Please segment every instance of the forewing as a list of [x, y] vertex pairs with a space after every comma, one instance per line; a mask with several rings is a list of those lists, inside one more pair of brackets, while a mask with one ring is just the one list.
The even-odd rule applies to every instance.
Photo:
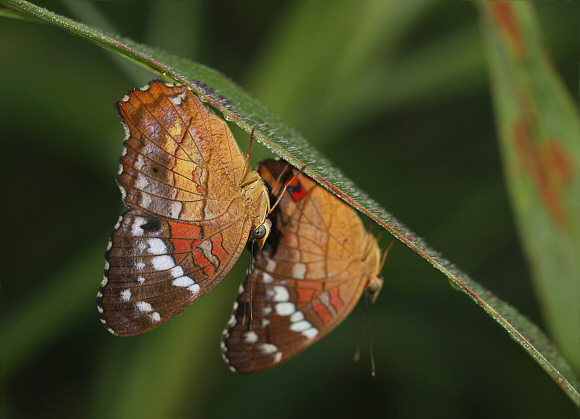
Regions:
[[223, 216], [229, 204], [239, 197], [240, 183], [245, 170], [245, 160], [225, 121], [208, 111], [187, 87], [169, 84], [159, 81], [153, 81], [143, 88], [131, 90], [123, 99], [116, 104], [117, 111], [125, 127], [126, 135], [118, 180], [126, 205], [158, 216], [180, 221], [209, 222]]

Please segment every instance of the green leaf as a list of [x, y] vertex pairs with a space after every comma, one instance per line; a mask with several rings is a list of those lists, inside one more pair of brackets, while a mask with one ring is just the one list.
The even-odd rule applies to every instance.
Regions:
[[577, 106], [567, 92], [546, 55], [535, 15], [530, 4], [525, 2], [481, 3], [482, 22], [488, 51], [494, 101], [505, 174], [521, 239], [531, 267], [535, 284], [549, 329], [560, 349], [576, 370], [580, 372], [580, 342], [578, 338], [580, 327], [580, 207], [580, 120]]

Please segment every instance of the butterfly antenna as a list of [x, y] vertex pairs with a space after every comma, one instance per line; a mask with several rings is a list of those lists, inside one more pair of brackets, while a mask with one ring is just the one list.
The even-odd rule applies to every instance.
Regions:
[[[249, 318], [248, 329], [251, 330], [253, 326], [253, 281], [250, 275], [249, 280], [250, 283], [249, 288], [250, 299], [249, 308]], [[253, 246], [254, 242], [252, 242], [252, 249], [253, 251]], [[252, 258], [253, 260], [253, 256], [252, 254]]]
[[360, 346], [360, 339], [361, 331], [363, 327], [364, 318], [363, 317], [359, 317], [359, 325], [356, 342], [355, 352], [353, 358], [354, 363], [355, 362], [359, 362], [361, 353]]
[[[243, 302], [245, 302], [242, 320], [242, 325], [248, 325], [248, 329], [252, 329], [252, 322], [251, 324], [252, 316], [252, 299], [253, 295], [252, 290], [253, 282], [251, 279], [251, 272], [253, 271], [254, 259], [254, 241], [251, 241], [250, 246], [250, 260], [248, 268], [246, 272], [246, 277], [248, 280], [249, 284], [248, 288], [244, 290], [246, 297]], [[248, 292], [250, 297], [248, 304]], [[249, 306], [249, 312], [247, 311]]]
[[394, 244], [395, 240], [394, 238], [386, 249], [381, 260], [378, 273], [379, 272], [381, 272], [386, 261], [386, 258], [389, 251], [392, 247]]
[[[246, 304], [244, 304], [244, 314], [242, 324], [247, 324], [249, 330], [253, 329], [252, 328], [253, 312], [253, 281], [251, 277], [251, 274], [253, 270], [254, 262], [254, 247], [255, 241], [251, 241], [250, 246], [250, 261], [246, 275], [248, 279], [249, 284], [248, 289], [243, 291], [246, 292], [246, 296], [245, 300]], [[249, 304], [248, 301], [248, 293], [249, 295]]]
[[246, 298], [244, 298], [243, 316], [242, 319], [241, 323], [242, 325], [246, 325], [247, 323], [248, 315], [248, 311], [247, 294], [247, 290], [244, 290], [245, 295], [246, 293]]
[[372, 341], [370, 327], [370, 322], [368, 316], [369, 306], [369, 302], [370, 296], [366, 294], [364, 298], [365, 302], [364, 317], [366, 325], [366, 330], [369, 343], [369, 350], [371, 365], [371, 376], [374, 377], [376, 376], [376, 372], [375, 361], [372, 346]]
[[[269, 213], [270, 213], [276, 208], [287, 189], [288, 185], [292, 183], [297, 177], [299, 175], [303, 172], [307, 165], [303, 165], [299, 172], [295, 173], [294, 175], [289, 181], [285, 182], [282, 190], [273, 206], [271, 206]], [[287, 165], [284, 170], [278, 178], [278, 182], [284, 173], [286, 171], [286, 167], [290, 167], [290, 165]], [[276, 187], [278, 186], [277, 184]]]
[[248, 171], [250, 158], [253, 145], [254, 129], [253, 127], [252, 129], [249, 142], [248, 151], [246, 157], [245, 165], [244, 167], [246, 172]]

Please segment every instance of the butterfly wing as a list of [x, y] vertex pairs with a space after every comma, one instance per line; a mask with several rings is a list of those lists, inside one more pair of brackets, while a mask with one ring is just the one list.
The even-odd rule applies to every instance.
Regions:
[[[223, 334], [222, 351], [224, 358], [233, 370], [244, 373], [261, 372], [289, 359], [309, 346], [331, 331], [352, 311], [366, 287], [370, 276], [377, 275], [380, 256], [376, 240], [367, 234], [360, 219], [354, 210], [306, 176], [301, 173], [288, 187], [279, 204], [273, 231], [264, 249], [256, 255], [255, 267], [245, 279], [236, 300], [233, 314]], [[285, 182], [291, 180], [296, 171], [283, 161], [269, 159], [259, 165], [259, 172], [276, 197]], [[247, 319], [250, 309], [253, 315], [252, 330], [248, 328]], [[248, 288], [251, 282], [253, 297], [251, 308]]]
[[[125, 127], [126, 135], [117, 182], [122, 191], [124, 202], [130, 207], [174, 220], [224, 224], [224, 217], [228, 218], [227, 210], [232, 202], [243, 211], [243, 203], [235, 201], [239, 198], [240, 184], [245, 171], [245, 159], [225, 121], [210, 113], [187, 87], [168, 84], [153, 80], [148, 86], [130, 91], [123, 99], [116, 104], [117, 111]], [[234, 219], [241, 214], [233, 213]]]
[[145, 332], [167, 321], [217, 284], [230, 269], [245, 246], [253, 222], [246, 216], [246, 207], [240, 195], [240, 184], [245, 172], [245, 160], [225, 122], [208, 111], [188, 88], [154, 81], [144, 88], [133, 90], [116, 106], [127, 132], [118, 178], [124, 201], [131, 209], [122, 215], [112, 235], [106, 257], [105, 275], [97, 296], [97, 306], [103, 323], [113, 334], [130, 335]]

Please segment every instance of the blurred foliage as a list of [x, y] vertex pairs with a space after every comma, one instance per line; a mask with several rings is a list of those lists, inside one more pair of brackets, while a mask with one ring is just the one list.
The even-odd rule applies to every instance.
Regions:
[[[378, 377], [371, 379], [368, 358], [355, 365], [351, 360], [358, 334], [364, 336], [359, 309], [338, 329], [299, 357], [267, 373], [251, 376], [232, 375], [220, 358], [219, 340], [249, 257], [243, 257], [221, 285], [162, 328], [139, 337], [121, 338], [110, 336], [99, 323], [93, 298], [101, 278], [105, 245], [123, 205], [114, 182], [123, 132], [112, 106], [131, 87], [143, 85], [154, 76], [54, 27], [3, 18], [0, 27], [2, 144], [6, 177], [5, 263], [2, 278], [2, 415], [6, 417], [158, 417], [181, 416], [224, 417], [294, 416], [473, 417], [575, 417], [575, 407], [545, 373], [482, 311], [447, 285], [442, 276], [405, 247], [394, 245], [384, 270], [385, 288], [370, 313]], [[346, 1], [323, 5], [312, 2], [55, 2], [35, 2], [51, 10], [208, 65], [234, 79], [299, 131], [370, 195], [459, 266], [540, 325], [544, 322], [513, 220], [501, 166], [477, 11], [469, 2], [401, 1], [358, 4]], [[535, 4], [548, 49], [568, 91], [578, 92], [577, 54], [577, 7], [572, 3]], [[253, 162], [270, 154], [264, 147], [254, 147]], [[235, 128], [242, 149], [246, 149], [248, 136]]]
[[483, 24], [490, 65], [491, 82], [505, 174], [524, 251], [530, 261], [531, 271], [546, 323], [561, 351], [576, 368], [580, 370], [580, 150], [580, 120], [577, 104], [567, 92], [545, 54], [534, 14], [528, 3], [481, 3], [484, 17]]

